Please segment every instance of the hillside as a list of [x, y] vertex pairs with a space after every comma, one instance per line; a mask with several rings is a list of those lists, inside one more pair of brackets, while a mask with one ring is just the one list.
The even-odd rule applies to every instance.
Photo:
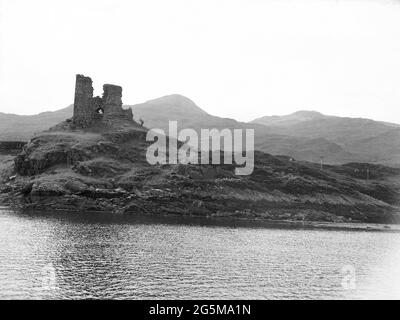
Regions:
[[255, 123], [262, 124], [266, 126], [288, 126], [295, 125], [307, 121], [320, 119], [324, 119], [326, 116], [318, 112], [314, 111], [309, 111], [301, 110], [289, 115], [283, 116], [265, 116], [254, 120], [250, 123]]
[[[245, 123], [230, 119], [213, 116], [196, 107], [192, 101], [179, 95], [173, 95], [131, 106], [136, 120], [143, 119], [147, 128], [161, 128], [167, 132], [168, 126], [168, 120], [177, 120], [180, 128], [193, 128], [198, 130], [202, 128], [251, 128], [255, 129], [255, 149], [276, 155], [288, 155], [297, 159], [314, 162], [319, 162], [322, 156], [324, 162], [334, 164], [340, 164], [348, 162], [362, 162], [383, 163], [389, 165], [400, 165], [400, 154], [394, 150], [399, 150], [398, 145], [400, 140], [397, 138], [395, 129], [400, 127], [399, 125], [374, 121], [367, 119], [332, 117], [313, 111], [300, 111], [288, 116], [278, 116], [264, 117], [249, 123]], [[372, 139], [379, 139], [387, 139], [382, 143], [375, 145]]]
[[[192, 215], [215, 217], [233, 217], [251, 219], [297, 221], [357, 222], [379, 222], [386, 223], [399, 222], [400, 188], [398, 181], [400, 170], [356, 163], [343, 166], [326, 166], [321, 170], [319, 164], [295, 161], [287, 157], [277, 157], [256, 151], [254, 173], [248, 176], [235, 176], [234, 171], [236, 165], [148, 165], [145, 155], [149, 142], [145, 141], [146, 130], [135, 123], [126, 121], [116, 123], [113, 127], [73, 130], [65, 122], [35, 136], [13, 162], [6, 157], [0, 167], [0, 204], [26, 209], [80, 211], [105, 211], [123, 214], [159, 214]], [[370, 171], [368, 178], [365, 174], [367, 167]]]
[[209, 114], [194, 104], [194, 102], [183, 96], [177, 94], [159, 98], [142, 103], [125, 107], [131, 107], [133, 111], [135, 120], [143, 119], [145, 126], [152, 129], [155, 128], [159, 128], [168, 131], [168, 121], [178, 121], [178, 129], [183, 128], [191, 128], [197, 130], [205, 128], [215, 128], [219, 129], [230, 128], [248, 128], [255, 129], [257, 135], [262, 135], [267, 133], [268, 129], [262, 125], [239, 122], [233, 119], [217, 117]]
[[[399, 125], [358, 118], [346, 118], [329, 116], [313, 111], [301, 111], [285, 116], [269, 116], [257, 119], [249, 123], [240, 122], [233, 119], [217, 117], [209, 114], [199, 107], [191, 100], [183, 96], [175, 94], [148, 101], [140, 104], [124, 106], [133, 109], [133, 114], [136, 121], [142, 119], [147, 128], [161, 128], [168, 134], [168, 120], [178, 120], [178, 129], [191, 128], [198, 130], [205, 128], [255, 129], [255, 149], [276, 155], [287, 155], [299, 160], [318, 162], [322, 159], [326, 164], [341, 164], [349, 162], [361, 162], [380, 163], [393, 166], [400, 166], [400, 152]], [[39, 132], [60, 122], [72, 116], [72, 106], [53, 112], [47, 112], [32, 116], [20, 116], [0, 113], [0, 128], [1, 140], [29, 140], [35, 132]]]
[[400, 125], [376, 121], [360, 118], [351, 118], [328, 116], [312, 111], [300, 111], [290, 115], [284, 116], [268, 116], [254, 120], [252, 123], [261, 124], [269, 127], [274, 134], [283, 134], [295, 137], [301, 137], [311, 139], [325, 139], [335, 144], [343, 150], [344, 154], [337, 154], [336, 159], [332, 158], [335, 162], [345, 162], [350, 160], [395, 165], [400, 165], [399, 144], [399, 133]]
[[35, 115], [29, 116], [1, 113], [0, 111], [0, 141], [28, 141], [33, 135], [59, 123], [72, 116], [73, 105], [65, 108], [52, 112], [45, 112]]

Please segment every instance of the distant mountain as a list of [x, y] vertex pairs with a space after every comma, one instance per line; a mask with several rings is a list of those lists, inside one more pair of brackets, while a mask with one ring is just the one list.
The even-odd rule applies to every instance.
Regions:
[[[369, 162], [400, 166], [400, 125], [358, 118], [347, 118], [324, 115], [315, 111], [299, 111], [287, 116], [268, 116], [257, 119], [250, 123], [240, 122], [233, 119], [217, 117], [209, 114], [199, 107], [191, 100], [181, 95], [176, 94], [166, 96], [139, 104], [123, 106], [127, 108], [132, 108], [135, 120], [143, 119], [145, 128], [162, 128], [168, 135], [168, 120], [178, 120], [178, 129], [191, 128], [198, 130], [204, 128], [229, 129], [255, 129], [255, 149], [276, 155], [287, 155], [296, 159], [314, 162], [319, 162], [322, 158], [325, 163], [336, 164], [350, 162]], [[54, 112], [46, 112], [32, 116], [23, 116], [0, 113], [0, 140], [29, 140], [34, 133], [47, 129], [72, 116], [73, 105]]]
[[362, 155], [369, 158], [371, 162], [383, 163], [388, 164], [399, 163], [395, 161], [400, 158], [400, 127], [397, 127], [376, 136], [372, 137], [361, 139], [353, 143], [347, 147], [353, 150], [358, 154]]
[[283, 116], [265, 116], [254, 120], [252, 123], [257, 123], [262, 124], [268, 126], [284, 126], [295, 125], [295, 124], [307, 121], [325, 118], [326, 116], [318, 112], [314, 111], [306, 111], [302, 110], [289, 115]]
[[300, 136], [310, 138], [324, 138], [336, 143], [346, 146], [364, 139], [374, 137], [389, 132], [394, 128], [400, 128], [400, 125], [370, 120], [370, 119], [329, 116], [313, 111], [300, 111], [289, 115], [283, 116], [269, 116], [257, 119], [250, 123], [262, 124], [271, 128], [272, 132], [282, 134], [299, 137]]
[[[386, 122], [374, 121], [369, 119], [329, 116], [313, 111], [300, 111], [298, 112], [284, 116], [268, 116], [256, 119], [251, 123], [261, 124], [267, 126], [272, 134], [281, 134], [298, 138], [319, 139], [324, 139], [339, 146], [346, 154], [336, 153], [336, 159], [328, 158], [334, 162], [347, 160], [391, 164], [400, 164], [400, 142], [399, 135], [400, 125]], [[262, 145], [258, 147], [262, 150]]]
[[28, 141], [35, 133], [40, 132], [49, 128], [72, 116], [73, 106], [71, 106], [52, 112], [45, 112], [35, 115], [30, 116], [24, 115], [20, 115], [1, 113], [0, 111], [0, 141]]
[[[400, 128], [399, 125], [364, 119], [327, 116], [315, 111], [301, 111], [285, 116], [275, 116], [259, 118], [249, 123], [239, 122], [235, 120], [213, 116], [198, 107], [188, 98], [178, 95], [171, 95], [131, 106], [135, 120], [143, 119], [147, 128], [159, 128], [168, 132], [168, 120], [177, 120], [179, 128], [192, 128], [198, 130], [202, 128], [255, 128], [255, 148], [265, 152], [277, 155], [288, 155], [297, 159], [318, 162], [322, 159], [325, 163], [368, 162], [391, 164], [400, 164], [400, 156], [392, 151], [398, 141], [395, 137], [389, 138], [393, 129]], [[374, 152], [374, 143], [366, 139], [377, 138], [384, 134], [380, 139], [388, 138], [388, 145]]]
[[136, 121], [143, 120], [146, 127], [151, 129], [158, 128], [164, 130], [168, 135], [168, 125], [170, 120], [176, 120], [178, 123], [178, 129], [191, 128], [197, 131], [201, 129], [216, 129], [221, 130], [226, 128], [233, 129], [255, 129], [255, 148], [267, 152], [278, 155], [287, 155], [301, 159], [311, 161], [319, 161], [320, 157], [313, 154], [308, 154], [309, 147], [312, 143], [310, 139], [301, 137], [296, 138], [279, 133], [275, 133], [268, 127], [260, 124], [240, 122], [233, 119], [217, 117], [209, 114], [197, 106], [189, 99], [180, 95], [170, 95], [143, 103], [131, 106]]
[[214, 128], [218, 129], [229, 128], [257, 128], [261, 131], [267, 131], [266, 127], [262, 125], [239, 122], [233, 119], [217, 117], [209, 114], [200, 108], [191, 100], [181, 95], [175, 94], [148, 101], [143, 103], [125, 107], [132, 107], [135, 121], [136, 120], [144, 119], [144, 125], [149, 128], [159, 128], [165, 130], [167, 133], [169, 121], [174, 120], [178, 121], [178, 128], [192, 128], [196, 130], [204, 128]]

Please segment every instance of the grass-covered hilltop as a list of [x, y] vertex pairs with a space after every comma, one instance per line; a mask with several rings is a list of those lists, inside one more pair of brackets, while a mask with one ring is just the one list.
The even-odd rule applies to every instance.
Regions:
[[150, 165], [146, 159], [147, 148], [152, 142], [146, 142], [147, 129], [133, 120], [132, 111], [121, 108], [122, 87], [105, 84], [103, 97], [93, 97], [92, 79], [77, 75], [74, 109], [74, 117], [34, 136], [18, 154], [0, 155], [0, 205], [23, 209], [109, 212], [133, 215], [162, 215], [166, 214], [217, 217], [225, 216], [254, 219], [294, 221], [361, 222], [400, 223], [400, 170], [376, 164], [352, 163], [341, 165], [325, 165], [321, 168], [320, 164], [296, 160], [288, 156], [275, 156], [259, 151], [255, 152], [254, 172], [247, 176], [235, 175], [235, 165]]

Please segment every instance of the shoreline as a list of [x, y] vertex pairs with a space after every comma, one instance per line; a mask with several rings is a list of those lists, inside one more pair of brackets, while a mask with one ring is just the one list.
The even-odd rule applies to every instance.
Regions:
[[16, 209], [9, 207], [0, 205], [0, 212], [5, 211], [31, 217], [43, 217], [81, 220], [87, 222], [99, 220], [108, 223], [137, 224], [170, 224], [175, 225], [179, 224], [186, 225], [193, 225], [207, 227], [246, 228], [269, 229], [315, 230], [342, 231], [379, 232], [400, 233], [400, 224], [385, 224], [373, 223], [351, 222], [335, 222], [311, 221], [272, 220], [257, 218], [225, 216], [220, 217], [212, 216], [186, 215], [172, 214], [138, 214], [116, 213], [104, 211], [85, 211], [85, 212], [65, 210], [47, 210], [43, 211]]

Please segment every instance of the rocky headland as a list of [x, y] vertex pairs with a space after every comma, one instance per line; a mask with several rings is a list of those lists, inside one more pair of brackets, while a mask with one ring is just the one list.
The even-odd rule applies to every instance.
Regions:
[[194, 215], [220, 217], [226, 216], [255, 219], [304, 221], [399, 223], [400, 188], [399, 181], [400, 170], [383, 166], [355, 163], [338, 166], [325, 166], [321, 169], [319, 164], [300, 162], [286, 156], [274, 156], [260, 152], [255, 152], [255, 166], [253, 174], [246, 176], [238, 176], [234, 174], [235, 165], [149, 165], [145, 156], [149, 143], [145, 139], [147, 130], [133, 121], [119, 120], [114, 123], [85, 129], [75, 129], [69, 120], [34, 137], [17, 156], [3, 156], [0, 168], [0, 204], [16, 208], [41, 210], [90, 211], [113, 212], [123, 214], [155, 214]]
[[26, 210], [56, 211], [107, 212], [130, 215], [162, 215], [169, 214], [186, 216], [223, 217], [287, 221], [400, 223], [400, 169], [375, 164], [353, 163], [342, 165], [324, 165], [303, 161], [299, 161], [287, 156], [275, 156], [259, 151], [255, 151], [255, 162], [253, 174], [246, 176], [235, 175], [235, 162], [231, 165], [150, 165], [146, 159], [146, 151], [151, 142], [146, 141], [147, 129], [133, 120], [131, 110], [122, 110], [122, 87], [105, 84], [103, 97], [94, 97], [90, 78], [78, 76], [75, 96], [74, 117], [34, 136], [17, 155], [13, 154], [0, 155], [0, 205]]

